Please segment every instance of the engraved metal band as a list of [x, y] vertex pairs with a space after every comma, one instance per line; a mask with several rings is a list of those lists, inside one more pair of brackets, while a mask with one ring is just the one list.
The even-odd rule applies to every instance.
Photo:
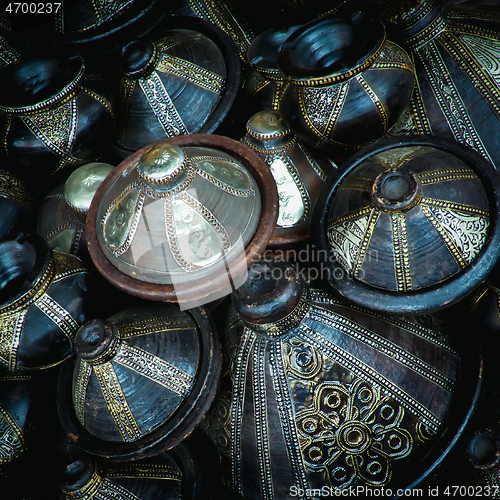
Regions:
[[85, 406], [86, 394], [90, 378], [92, 374], [92, 366], [84, 360], [80, 358], [78, 372], [76, 379], [78, 381], [76, 382], [73, 400], [77, 418], [83, 427], [85, 423]]
[[[297, 140], [297, 144], [299, 148], [308, 161], [309, 164], [316, 174], [321, 180], [326, 181], [327, 177], [320, 166], [318, 165], [317, 161], [313, 158], [305, 147], [303, 147], [301, 143]], [[335, 169], [336, 167], [329, 158], [325, 158], [325, 160], [330, 162]]]
[[335, 343], [330, 341], [317, 333], [308, 326], [302, 323], [299, 328], [303, 338], [306, 341], [325, 355], [350, 371], [361, 379], [366, 381], [397, 402], [409, 411], [420, 418], [424, 423], [434, 431], [438, 431], [442, 424], [441, 420], [422, 404], [414, 399], [398, 386], [370, 366], [364, 363], [348, 352], [343, 349]]
[[[280, 157], [282, 162], [285, 166], [288, 172], [292, 178], [301, 196], [304, 211], [301, 220], [308, 219], [310, 215], [311, 209], [311, 202], [309, 194], [304, 185], [304, 183], [296, 167], [287, 154]], [[272, 160], [265, 159], [270, 165], [272, 162]]]
[[270, 500], [274, 499], [273, 481], [270, 452], [270, 446], [268, 430], [267, 400], [265, 363], [266, 359], [266, 351], [267, 341], [262, 337], [258, 337], [254, 347], [253, 364], [252, 373], [254, 377], [252, 385], [253, 392], [254, 414], [255, 421], [254, 425], [260, 475], [261, 493], [262, 500]]
[[147, 78], [142, 78], [138, 80], [140, 86], [148, 102], [164, 131], [167, 137], [189, 134], [189, 132], [185, 125], [170, 96], [166, 90], [157, 72], [155, 71]]
[[88, 271], [81, 262], [76, 256], [56, 251], [52, 251], [52, 260], [54, 263], [55, 271], [52, 283], [56, 283], [70, 276], [83, 273], [88, 273]]
[[145, 335], [153, 333], [160, 333], [173, 331], [192, 330], [196, 330], [196, 325], [191, 320], [184, 318], [174, 318], [167, 316], [153, 317], [142, 320], [138, 320], [128, 324], [120, 323], [118, 326], [122, 339], [127, 339], [133, 337]]
[[231, 466], [230, 470], [231, 476], [231, 484], [234, 491], [241, 494], [242, 492], [242, 477], [241, 473], [242, 451], [241, 443], [242, 429], [242, 422], [244, 410], [246, 375], [248, 365], [256, 338], [255, 334], [249, 328], [244, 328], [243, 334], [236, 354], [234, 366], [233, 383], [230, 414], [231, 418]]
[[387, 323], [409, 332], [418, 337], [424, 339], [432, 344], [433, 348], [439, 347], [456, 356], [459, 355], [443, 341], [443, 338], [433, 330], [417, 323], [411, 321], [407, 318], [400, 316], [382, 314], [370, 309], [364, 308], [344, 299], [340, 296], [335, 296], [322, 290], [312, 289], [312, 301], [315, 303], [324, 303], [332, 305], [339, 305], [357, 311], [375, 318], [380, 319]]
[[473, 171], [473, 170], [466, 167], [458, 168], [451, 170], [433, 171], [416, 174], [420, 181], [421, 185], [425, 185], [456, 180], [474, 179], [478, 179], [477, 175]]
[[4, 462], [9, 462], [19, 457], [23, 452], [26, 446], [23, 433], [18, 423], [4, 407], [0, 402], [0, 465]]
[[386, 133], [388, 128], [388, 116], [387, 112], [379, 98], [362, 75], [357, 75], [355, 79], [361, 86], [370, 99], [377, 110], [379, 114], [382, 124], [382, 135]]
[[194, 384], [194, 378], [184, 371], [145, 350], [138, 347], [122, 343], [113, 359], [113, 361], [132, 370], [167, 389], [184, 398], [188, 396], [192, 389]]
[[18, 59], [19, 59], [20, 55], [14, 48], [10, 46], [4, 38], [0, 35], [0, 61], [3, 61], [7, 65], [13, 63]]
[[[172, 197], [181, 192], [185, 191], [194, 179], [197, 172], [190, 160], [186, 160], [182, 172], [185, 173], [185, 179], [178, 184], [173, 188], [164, 190], [152, 188], [146, 181], [141, 178], [136, 182], [129, 187], [137, 187], [144, 193], [151, 198], [155, 199], [159, 199]], [[179, 174], [177, 171], [174, 176]]]
[[412, 289], [412, 283], [410, 266], [409, 245], [407, 231], [406, 218], [404, 214], [391, 214], [391, 227], [393, 248], [394, 266], [396, 289], [399, 292], [406, 292]]
[[81, 66], [77, 74], [74, 78], [72, 82], [65, 87], [50, 98], [43, 100], [32, 105], [12, 108], [7, 106], [0, 106], [0, 111], [10, 114], [23, 115], [37, 112], [42, 110], [47, 109], [75, 93], [78, 89], [85, 72], [85, 65], [82, 59], [81, 62]]
[[28, 311], [27, 308], [11, 314], [0, 316], [2, 321], [0, 331], [0, 358], [9, 370], [15, 371], [17, 367], [17, 358], [21, 334]]
[[371, 56], [367, 57], [365, 61], [354, 68], [350, 70], [340, 74], [327, 75], [322, 77], [310, 78], [306, 80], [286, 76], [287, 79], [291, 81], [296, 85], [303, 86], [317, 86], [337, 83], [345, 81], [357, 75], [369, 67], [379, 56], [385, 45], [386, 39], [385, 32], [383, 39], [375, 50]]
[[48, 294], [44, 294], [35, 304], [43, 313], [57, 325], [68, 339], [71, 344], [80, 326], [77, 322], [65, 308], [61, 306], [58, 302], [51, 298]]
[[178, 481], [182, 481], [182, 475], [180, 470], [174, 465], [155, 463], [142, 463], [134, 463], [121, 464], [114, 467], [110, 464], [99, 468], [99, 472], [104, 476], [108, 478], [134, 478], [157, 479], [162, 479]]
[[157, 66], [157, 71], [177, 76], [186, 80], [195, 85], [205, 89], [218, 95], [222, 94], [225, 84], [224, 78], [217, 74], [191, 62], [185, 60], [171, 55], [163, 54]]
[[256, 332], [262, 333], [268, 336], [279, 336], [285, 334], [290, 330], [297, 327], [306, 315], [310, 307], [311, 301], [311, 296], [309, 286], [304, 282], [302, 294], [295, 308], [287, 315], [278, 321], [262, 324], [252, 323], [248, 322], [242, 318], [245, 325], [249, 328]]
[[151, 56], [145, 66], [135, 71], [128, 70], [126, 73], [127, 78], [137, 79], [142, 78], [147, 78], [157, 66], [159, 62], [161, 54], [157, 42], [153, 44], [153, 51]]
[[[306, 476], [301, 449], [295, 421], [294, 409], [286, 375], [286, 370], [283, 358], [282, 342], [278, 340], [269, 343], [269, 358], [273, 374], [273, 384], [280, 420], [283, 435], [293, 476], [295, 480], [295, 485], [304, 490], [311, 491]], [[307, 492], [303, 498], [311, 498]]]
[[404, 41], [405, 46], [414, 51], [421, 48], [438, 37], [447, 28], [449, 21], [445, 15], [442, 14], [437, 17], [423, 29], [414, 35], [407, 38]]
[[450, 378], [435, 367], [430, 365], [417, 356], [373, 331], [366, 328], [340, 314], [321, 307], [317, 305], [312, 305], [310, 313], [310, 318], [325, 324], [332, 328], [369, 346], [413, 371], [442, 388], [449, 392], [452, 391], [456, 381]]
[[434, 42], [426, 45], [419, 52], [421, 64], [427, 79], [431, 85], [432, 91], [446, 120], [447, 124], [454, 136], [455, 140], [464, 143], [478, 151], [487, 159], [492, 161], [473, 125], [469, 114], [441, 56]]
[[14, 175], [6, 170], [0, 170], [0, 197], [13, 200], [23, 205], [30, 210], [33, 211], [36, 203], [33, 195], [21, 180], [17, 179]]
[[113, 120], [114, 123], [115, 119], [113, 108], [110, 102], [109, 102], [97, 93], [90, 89], [82, 86], [81, 90], [86, 94], [90, 96], [95, 100], [101, 104], [108, 112]]
[[252, 143], [248, 138], [244, 136], [240, 141], [258, 153], [263, 156], [270, 155], [276, 155], [280, 154], [285, 153], [298, 143], [297, 137], [294, 136], [290, 141], [283, 145], [276, 148], [262, 148]]
[[96, 472], [94, 472], [89, 482], [85, 484], [82, 488], [76, 491], [67, 491], [63, 489], [62, 490], [67, 497], [72, 499], [85, 500], [90, 500], [95, 498], [94, 494], [95, 495], [103, 481], [103, 478]]
[[95, 365], [93, 368], [98, 379], [108, 408], [113, 419], [124, 442], [131, 442], [139, 439], [142, 435], [141, 431], [130, 409], [116, 374], [110, 362], [100, 365]]

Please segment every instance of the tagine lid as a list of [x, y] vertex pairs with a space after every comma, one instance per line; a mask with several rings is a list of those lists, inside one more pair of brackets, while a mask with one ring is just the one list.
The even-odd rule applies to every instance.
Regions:
[[15, 62], [6, 66], [0, 70], [0, 111], [11, 114], [19, 114], [32, 113], [57, 103], [78, 91], [85, 73], [85, 63], [81, 56], [76, 52], [62, 48], [58, 48], [51, 51], [44, 51], [32, 50], [26, 53]]
[[246, 146], [226, 137], [204, 134], [193, 134], [158, 141], [141, 149], [126, 159], [106, 178], [97, 191], [88, 214], [87, 229], [90, 255], [101, 273], [116, 286], [131, 294], [150, 299], [182, 302], [206, 297], [228, 285], [226, 266], [238, 266], [231, 271], [246, 273], [247, 263], [257, 258], [264, 250], [275, 226], [278, 208], [277, 192], [272, 175], [263, 161]]
[[329, 275], [325, 278], [342, 294], [358, 303], [364, 303], [375, 309], [401, 314], [429, 312], [448, 306], [462, 298], [483, 282], [500, 254], [498, 221], [499, 199], [495, 186], [499, 183], [498, 174], [491, 164], [475, 151], [460, 144], [424, 136], [410, 136], [402, 140], [396, 138], [380, 141], [352, 156], [344, 166], [342, 174], [330, 182], [316, 208], [316, 243], [329, 254]]
[[120, 461], [154, 455], [161, 449], [168, 449], [176, 445], [191, 432], [203, 417], [214, 397], [220, 373], [220, 356], [217, 335], [207, 310], [200, 306], [183, 312], [174, 304], [155, 304], [126, 309], [104, 319], [93, 319], [82, 325], [75, 338], [75, 356], [66, 364], [59, 380], [59, 411], [63, 426], [74, 441], [90, 454]]

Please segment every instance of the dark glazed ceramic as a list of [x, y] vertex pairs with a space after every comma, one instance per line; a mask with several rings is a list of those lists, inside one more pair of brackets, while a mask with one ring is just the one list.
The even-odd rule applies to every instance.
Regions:
[[313, 231], [316, 245], [326, 253], [322, 256], [330, 272], [325, 278], [343, 295], [361, 305], [367, 305], [376, 310], [398, 314], [420, 314], [448, 307], [474, 291], [487, 278], [500, 254], [498, 218], [499, 210], [498, 175], [493, 166], [474, 150], [457, 143], [424, 136], [409, 136], [400, 140], [396, 138], [381, 141], [355, 154], [341, 167], [342, 173], [327, 186], [316, 206]]
[[180, 312], [178, 307], [168, 304], [155, 304], [148, 307], [126, 309], [105, 320], [91, 320], [82, 326], [75, 340], [76, 359], [69, 360], [62, 366], [58, 386], [58, 409], [62, 423], [70, 441], [92, 455], [122, 462], [156, 455], [179, 444], [200, 422], [212, 402], [220, 377], [220, 349], [217, 335], [207, 310], [201, 307]]
[[219, 451], [226, 484], [245, 498], [256, 500], [271, 497], [288, 498], [291, 484], [302, 490], [328, 488], [350, 491], [355, 488], [380, 492], [421, 485], [451, 453], [460, 449], [471, 414], [477, 405], [481, 386], [482, 366], [475, 343], [456, 342], [455, 332], [446, 324], [441, 330], [410, 317], [395, 317], [358, 306], [335, 293], [309, 287], [288, 262], [258, 261], [251, 267], [248, 281], [232, 295], [232, 305], [227, 311], [222, 337], [223, 349], [223, 374], [219, 393], [202, 427]]
[[415, 90], [406, 113], [403, 133], [426, 134], [459, 142], [475, 149], [497, 168], [500, 163], [500, 146], [497, 135], [500, 115], [500, 85], [498, 77], [498, 49], [500, 41], [499, 16], [498, 9], [488, 9], [447, 6], [440, 0], [426, 0], [422, 2], [410, 0], [403, 2], [389, 2], [385, 10], [386, 26], [391, 37], [411, 53], [415, 64], [416, 80]]
[[279, 110], [292, 131], [302, 140], [313, 147], [349, 150], [360, 148], [382, 137], [396, 122], [407, 106], [413, 90], [414, 80], [413, 66], [406, 52], [393, 42], [386, 40], [385, 27], [379, 20], [357, 12], [350, 17], [324, 16], [304, 25], [293, 33], [284, 43], [278, 55], [278, 68], [286, 77], [288, 84], [280, 99]]

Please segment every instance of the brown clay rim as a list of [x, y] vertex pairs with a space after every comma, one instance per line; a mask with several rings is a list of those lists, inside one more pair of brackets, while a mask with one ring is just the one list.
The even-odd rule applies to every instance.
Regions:
[[[204, 299], [207, 303], [213, 295], [215, 299], [227, 285], [227, 275], [223, 273], [211, 273], [201, 283], [199, 280], [193, 283], [193, 289], [177, 295], [172, 284], [154, 284], [141, 281], [124, 274], [114, 267], [104, 254], [97, 241], [97, 218], [98, 208], [106, 192], [127, 167], [138, 161], [143, 152], [152, 145], [170, 142], [181, 147], [207, 147], [220, 150], [232, 156], [244, 166], [255, 179], [260, 190], [262, 202], [261, 218], [256, 230], [245, 250], [246, 266], [250, 265], [263, 254], [274, 231], [278, 215], [278, 193], [272, 173], [263, 160], [254, 152], [242, 143], [227, 137], [211, 134], [190, 134], [159, 140], [140, 149], [120, 163], [106, 178], [100, 186], [93, 199], [87, 217], [86, 229], [89, 253], [96, 268], [109, 282], [122, 291], [131, 295], [150, 300], [182, 303]], [[242, 263], [238, 268], [243, 271]]]

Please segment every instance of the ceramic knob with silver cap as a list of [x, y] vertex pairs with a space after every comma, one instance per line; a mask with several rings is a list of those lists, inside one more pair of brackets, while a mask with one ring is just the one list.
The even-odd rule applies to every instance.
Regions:
[[275, 231], [269, 243], [270, 248], [290, 247], [309, 238], [312, 213], [315, 202], [324, 186], [326, 181], [336, 171], [336, 165], [329, 159], [310, 152], [306, 146], [292, 133], [277, 110], [267, 110], [255, 113], [248, 121], [246, 126], [247, 132], [241, 141], [256, 152], [266, 163], [271, 171], [277, 185], [279, 197], [279, 213]]

